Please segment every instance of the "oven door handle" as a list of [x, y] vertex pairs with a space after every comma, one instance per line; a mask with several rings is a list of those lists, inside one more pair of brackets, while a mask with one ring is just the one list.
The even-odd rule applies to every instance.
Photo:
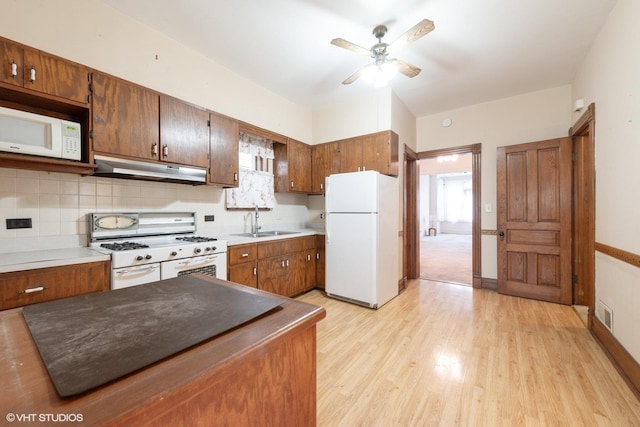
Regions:
[[192, 264], [201, 264], [210, 263], [216, 261], [218, 257], [216, 256], [208, 256], [204, 257], [199, 257], [186, 259], [177, 263], [180, 266], [188, 266]]
[[149, 265], [151, 266], [140, 267], [132, 270], [126, 269], [119, 269], [114, 273], [119, 274], [124, 274], [132, 272], [151, 271], [152, 271], [159, 268], [159, 265]]

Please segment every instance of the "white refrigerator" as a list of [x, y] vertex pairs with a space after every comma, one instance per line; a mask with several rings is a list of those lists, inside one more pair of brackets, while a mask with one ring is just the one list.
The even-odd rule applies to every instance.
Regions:
[[372, 171], [332, 174], [326, 178], [325, 195], [326, 227], [326, 261], [325, 292], [329, 296], [372, 308], [378, 308], [398, 295], [399, 267], [399, 198], [398, 179]]

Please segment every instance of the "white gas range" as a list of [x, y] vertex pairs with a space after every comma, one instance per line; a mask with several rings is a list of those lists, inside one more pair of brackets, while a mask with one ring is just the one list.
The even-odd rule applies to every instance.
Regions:
[[194, 212], [180, 212], [174, 213], [149, 212], [145, 213], [90, 213], [90, 246], [111, 254], [111, 289], [118, 289], [171, 278], [186, 274], [199, 273], [227, 279], [227, 242], [213, 237], [204, 237], [195, 235], [196, 227], [196, 217]]

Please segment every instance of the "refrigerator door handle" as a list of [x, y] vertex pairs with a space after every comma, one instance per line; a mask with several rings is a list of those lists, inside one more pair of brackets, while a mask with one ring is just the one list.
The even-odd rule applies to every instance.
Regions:
[[326, 212], [325, 230], [326, 242], [327, 244], [330, 243], [330, 224], [329, 217], [330, 213], [328, 212]]

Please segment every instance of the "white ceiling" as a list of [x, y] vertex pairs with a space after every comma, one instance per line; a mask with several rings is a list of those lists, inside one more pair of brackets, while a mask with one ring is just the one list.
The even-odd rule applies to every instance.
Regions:
[[389, 85], [417, 117], [487, 101], [571, 83], [592, 42], [617, 0], [279, 0], [101, 0], [109, 5], [205, 55], [221, 65], [298, 104], [316, 110], [375, 90], [361, 81], [345, 86], [341, 82], [372, 59], [331, 45], [332, 38], [340, 37], [367, 48], [377, 41], [370, 32], [378, 24], [386, 24], [389, 30], [383, 41], [390, 43], [423, 18], [434, 20], [435, 31], [408, 45], [394, 56], [423, 69], [413, 80], [399, 74]]

